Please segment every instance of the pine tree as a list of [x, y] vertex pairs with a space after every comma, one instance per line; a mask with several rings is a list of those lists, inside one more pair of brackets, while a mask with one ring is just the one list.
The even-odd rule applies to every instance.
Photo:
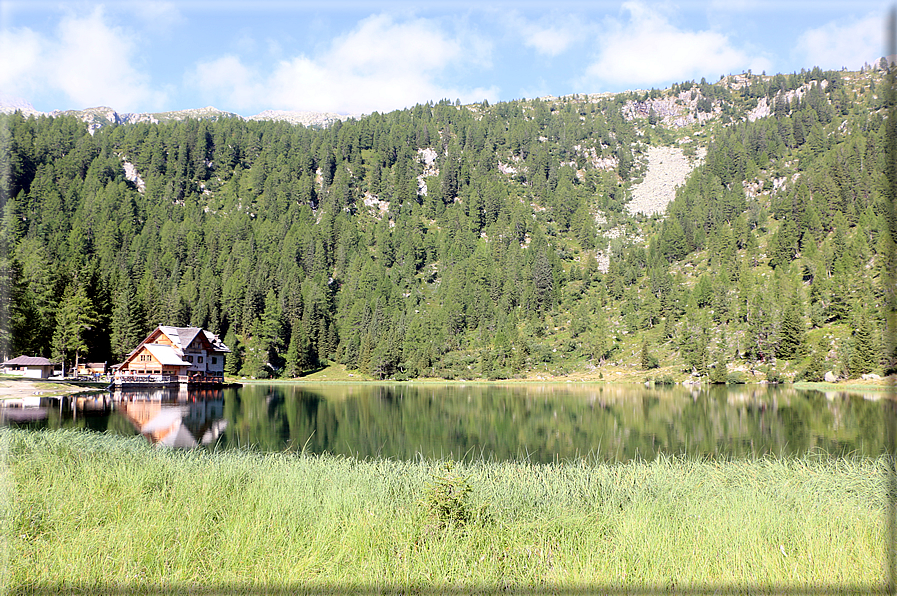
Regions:
[[867, 311], [863, 310], [857, 317], [858, 321], [855, 325], [853, 335], [850, 343], [849, 362], [849, 372], [852, 377], [857, 377], [871, 372], [878, 367], [880, 351], [875, 340], [873, 326]]
[[823, 338], [812, 352], [809, 362], [802, 375], [805, 381], [815, 382], [819, 382], [824, 380], [826, 369], [826, 355], [828, 351], [828, 346]]
[[291, 337], [286, 357], [285, 370], [286, 377], [296, 377], [316, 367], [317, 363], [311, 350], [311, 346], [302, 324], [301, 321], [295, 321], [292, 326]]
[[802, 304], [796, 295], [784, 310], [779, 329], [779, 340], [776, 349], [776, 356], [788, 360], [801, 356], [805, 352], [806, 333], [805, 324], [803, 319]]
[[76, 368], [81, 354], [87, 350], [86, 336], [88, 331], [92, 330], [97, 322], [97, 315], [93, 305], [83, 285], [79, 285], [75, 289], [76, 281], [66, 287], [56, 315], [56, 327], [53, 338], [53, 357], [63, 363], [63, 375], [65, 375], [65, 362], [69, 355], [74, 352]]
[[230, 376], [234, 376], [238, 375], [242, 367], [241, 350], [241, 345], [234, 331], [231, 325], [224, 339], [224, 343], [231, 351], [225, 355], [224, 372]]
[[142, 310], [137, 299], [136, 293], [130, 280], [126, 280], [125, 287], [116, 294], [112, 315], [110, 340], [113, 358], [120, 360], [138, 345], [145, 335], [145, 322]]
[[647, 339], [644, 339], [642, 344], [640, 356], [641, 368], [644, 370], [648, 370], [658, 368], [659, 364], [658, 359], [650, 353]]

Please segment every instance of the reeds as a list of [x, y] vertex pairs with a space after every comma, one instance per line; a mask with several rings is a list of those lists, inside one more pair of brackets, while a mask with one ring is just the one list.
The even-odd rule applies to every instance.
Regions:
[[580, 460], [543, 466], [525, 462], [360, 460], [332, 456], [160, 450], [134, 439], [71, 431], [33, 432], [0, 430], [7, 473], [5, 516], [7, 587], [16, 591], [282, 590], [421, 592], [446, 590], [569, 590], [642, 591], [746, 590], [773, 591], [820, 588], [884, 591], [886, 532], [886, 459], [809, 457], [726, 461], [659, 458], [654, 461], [612, 465]]

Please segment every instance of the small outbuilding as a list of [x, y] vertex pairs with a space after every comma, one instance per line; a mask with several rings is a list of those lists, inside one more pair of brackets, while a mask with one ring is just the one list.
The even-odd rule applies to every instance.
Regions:
[[0, 365], [7, 374], [19, 375], [27, 378], [44, 379], [49, 378], [53, 373], [55, 366], [50, 360], [40, 357], [32, 357], [23, 355], [8, 361], [4, 362]]
[[100, 362], [98, 363], [79, 363], [77, 370], [78, 377], [98, 377], [107, 374], [107, 366], [105, 362]]

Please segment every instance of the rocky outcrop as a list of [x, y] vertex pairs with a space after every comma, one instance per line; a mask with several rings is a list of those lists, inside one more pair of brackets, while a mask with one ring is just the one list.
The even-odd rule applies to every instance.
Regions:
[[636, 101], [630, 100], [622, 107], [622, 114], [628, 120], [639, 118], [649, 118], [652, 111], [652, 109], [658, 122], [670, 127], [678, 128], [710, 120], [720, 112], [719, 106], [714, 106], [711, 112], [699, 111], [698, 102], [702, 99], [702, 95], [694, 89], [680, 92], [678, 96], [666, 96]]
[[299, 124], [308, 127], [326, 127], [336, 122], [359, 117], [358, 115], [343, 115], [331, 112], [295, 111], [273, 110], [266, 110], [258, 114], [245, 119], [247, 120], [260, 121], [264, 120], [285, 121], [291, 124]]
[[632, 189], [632, 199], [626, 206], [627, 211], [633, 214], [642, 213], [648, 215], [661, 214], [665, 211], [667, 206], [675, 197], [676, 189], [683, 184], [697, 163], [689, 160], [680, 148], [674, 147], [650, 147], [647, 152], [648, 164], [648, 169], [643, 181]]
[[438, 156], [434, 148], [426, 148], [417, 150], [419, 162], [423, 165], [423, 172], [417, 176], [418, 190], [419, 194], [423, 196], [427, 196], [428, 190], [426, 179], [432, 177], [439, 175], [439, 169], [436, 165], [436, 161]]
[[126, 160], [123, 160], [123, 166], [126, 179], [134, 183], [138, 190], [141, 194], [145, 193], [145, 182], [139, 174], [134, 164]]
[[93, 107], [80, 110], [57, 110], [47, 113], [36, 111], [29, 102], [15, 98], [8, 98], [0, 95], [0, 113], [9, 113], [20, 112], [25, 116], [38, 116], [47, 115], [54, 117], [67, 115], [76, 117], [87, 123], [91, 134], [101, 127], [106, 125], [129, 124], [144, 122], [155, 123], [188, 119], [215, 120], [222, 118], [235, 118], [258, 121], [273, 120], [311, 127], [327, 127], [335, 122], [355, 117], [357, 115], [344, 115], [328, 112], [267, 110], [246, 119], [236, 113], [223, 111], [211, 106], [202, 108], [152, 113], [120, 113], [108, 106]]
[[25, 116], [40, 116], [42, 113], [34, 109], [30, 103], [20, 98], [8, 96], [0, 94], [0, 113], [10, 114], [19, 111]]

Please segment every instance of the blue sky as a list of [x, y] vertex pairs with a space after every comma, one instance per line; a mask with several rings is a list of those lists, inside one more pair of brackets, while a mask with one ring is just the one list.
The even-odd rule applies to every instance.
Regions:
[[348, 114], [383, 112], [446, 98], [466, 102], [663, 87], [689, 79], [716, 81], [721, 75], [746, 71], [776, 73], [820, 66], [825, 69], [856, 69], [884, 54], [884, 22], [889, 3], [872, 0], [795, 2], [744, 0], [713, 0], [704, 2], [592, 1], [557, 0], [553, 2], [396, 1], [246, 2], [60, 2], [0, 0], [0, 97], [25, 99], [40, 111], [108, 106], [122, 112], [163, 111], [211, 106], [249, 116], [267, 109], [330, 111]]

